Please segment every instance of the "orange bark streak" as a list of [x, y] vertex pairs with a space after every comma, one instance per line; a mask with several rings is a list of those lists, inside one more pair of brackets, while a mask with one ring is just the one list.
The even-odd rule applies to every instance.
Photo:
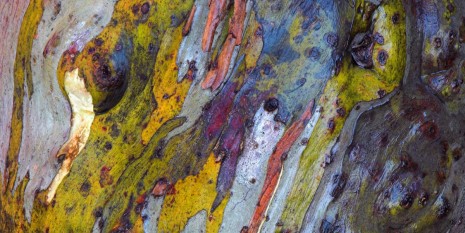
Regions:
[[279, 181], [279, 177], [282, 170], [283, 162], [283, 155], [288, 152], [293, 144], [304, 130], [307, 123], [312, 115], [311, 111], [314, 104], [314, 99], [308, 105], [305, 111], [302, 115], [300, 119], [292, 124], [277, 144], [275, 150], [272, 154], [268, 162], [267, 172], [261, 194], [247, 232], [252, 233], [258, 232], [261, 224], [264, 219], [266, 211]]
[[214, 36], [215, 31], [220, 21], [224, 16], [226, 9], [227, 5], [227, 1], [225, 0], [214, 0], [210, 1], [210, 8], [202, 40], [202, 48], [204, 52], [210, 51], [213, 42]]
[[235, 0], [234, 3], [234, 13], [231, 19], [229, 33], [233, 35], [236, 39], [236, 45], [240, 45], [242, 41], [242, 37], [244, 22], [246, 15], [246, 0]]
[[[212, 88], [212, 90], [216, 90], [221, 85], [227, 74], [230, 65], [234, 47], [241, 44], [243, 31], [244, 22], [246, 15], [246, 4], [247, 0], [234, 0], [234, 12], [230, 22], [229, 34], [222, 48], [222, 50], [217, 59], [218, 66], [208, 72], [202, 84], [202, 89]], [[210, 9], [205, 30], [204, 33], [202, 43], [202, 49], [205, 51], [209, 51], [213, 40], [214, 32], [221, 18], [223, 17], [226, 5], [225, 1], [219, 0], [212, 0], [210, 3]]]
[[210, 87], [215, 90], [220, 86], [227, 74], [228, 69], [230, 64], [235, 45], [236, 38], [235, 38], [230, 34], [226, 40], [220, 53], [218, 59], [218, 64], [216, 68], [208, 72], [202, 84], [202, 89], [206, 89]]
[[193, 5], [192, 9], [191, 10], [190, 14], [186, 23], [184, 27], [183, 26], [182, 35], [185, 36], [190, 32], [190, 30], [192, 25], [193, 19], [195, 15], [196, 9], [196, 5]]

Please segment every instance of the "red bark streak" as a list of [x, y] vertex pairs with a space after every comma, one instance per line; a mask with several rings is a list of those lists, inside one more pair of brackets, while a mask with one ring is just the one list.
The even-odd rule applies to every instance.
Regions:
[[208, 126], [206, 130], [206, 135], [208, 138], [210, 140], [215, 137], [220, 133], [223, 126], [231, 110], [235, 96], [235, 91], [237, 84], [232, 84], [228, 87], [225, 87], [224, 94], [221, 99], [219, 99], [212, 104], [212, 108], [210, 111], [209, 116]]
[[193, 5], [192, 9], [191, 10], [190, 14], [186, 23], [184, 27], [183, 28], [182, 35], [185, 36], [189, 33], [192, 25], [193, 20], [196, 10], [196, 5]]
[[292, 124], [277, 144], [274, 151], [269, 160], [268, 163], [267, 173], [259, 200], [247, 232], [251, 233], [258, 232], [261, 224], [265, 216], [266, 211], [271, 200], [274, 194], [274, 192], [278, 184], [280, 174], [282, 170], [283, 162], [282, 156], [286, 154], [302, 132], [312, 115], [311, 111], [314, 104], [314, 99], [308, 105], [305, 111], [302, 115], [300, 119]]
[[54, 33], [50, 39], [48, 41], [43, 51], [43, 56], [46, 58], [49, 53], [58, 45], [60, 38], [59, 33]]
[[210, 2], [210, 9], [207, 20], [202, 40], [202, 48], [205, 52], [210, 51], [214, 37], [214, 34], [217, 27], [220, 21], [224, 16], [226, 9], [227, 5], [227, 1], [225, 0], [213, 0], [211, 1]]

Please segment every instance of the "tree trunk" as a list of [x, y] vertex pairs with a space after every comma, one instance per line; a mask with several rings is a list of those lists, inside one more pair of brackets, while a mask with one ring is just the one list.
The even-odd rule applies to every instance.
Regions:
[[304, 0], [261, 1], [245, 0], [142, 0], [5, 0], [0, 3], [0, 23], [4, 38], [0, 42], [0, 174], [0, 232], [389, 232], [464, 232], [463, 215], [465, 182], [463, 178], [465, 137], [463, 76], [465, 72], [465, 1], [356, 0], [352, 1]]

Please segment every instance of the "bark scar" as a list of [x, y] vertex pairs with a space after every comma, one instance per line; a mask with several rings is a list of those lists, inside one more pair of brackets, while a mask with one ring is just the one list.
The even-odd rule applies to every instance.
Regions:
[[93, 108], [92, 97], [85, 87], [85, 83], [83, 79], [78, 76], [78, 70], [77, 68], [72, 71], [65, 73], [64, 85], [72, 108], [72, 123], [69, 138], [58, 152], [57, 157], [62, 160], [61, 167], [48, 188], [47, 199], [47, 203], [50, 203], [54, 197], [58, 187], [68, 173], [69, 174], [73, 161], [84, 147], [90, 134], [90, 129], [95, 116]]

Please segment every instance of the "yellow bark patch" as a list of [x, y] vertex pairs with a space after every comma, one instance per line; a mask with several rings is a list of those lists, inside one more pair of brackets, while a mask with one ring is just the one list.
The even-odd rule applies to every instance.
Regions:
[[146, 144], [157, 130], [168, 120], [178, 115], [182, 107], [182, 105], [190, 87], [192, 81], [185, 79], [179, 83], [177, 83], [178, 69], [176, 65], [176, 59], [179, 45], [182, 39], [182, 27], [178, 27], [175, 29], [171, 29], [168, 31], [174, 31], [165, 34], [163, 41], [170, 41], [170, 43], [163, 43], [157, 56], [155, 67], [155, 73], [153, 81], [153, 94], [157, 104], [157, 108], [152, 113], [149, 121], [142, 133], [142, 143]]
[[174, 187], [174, 194], [168, 194], [165, 198], [159, 220], [159, 232], [179, 232], [183, 230], [188, 220], [197, 213], [202, 210], [207, 210], [206, 232], [218, 232], [223, 218], [223, 212], [229, 197], [226, 197], [213, 213], [211, 212], [211, 208], [217, 193], [216, 188], [217, 178], [221, 163], [215, 162], [215, 157], [212, 153], [203, 168], [198, 175], [185, 177], [185, 179], [177, 182]]

